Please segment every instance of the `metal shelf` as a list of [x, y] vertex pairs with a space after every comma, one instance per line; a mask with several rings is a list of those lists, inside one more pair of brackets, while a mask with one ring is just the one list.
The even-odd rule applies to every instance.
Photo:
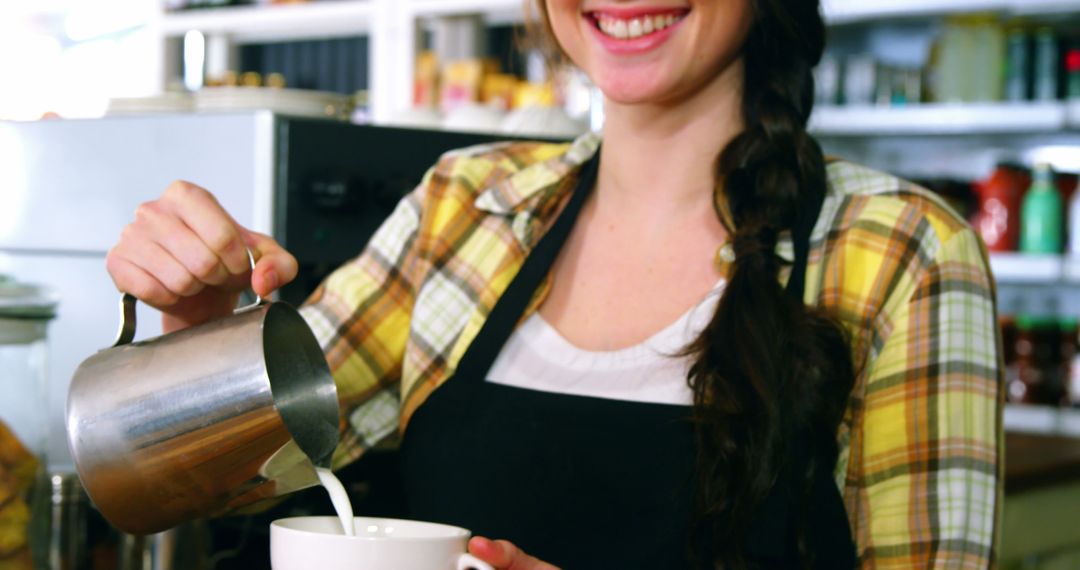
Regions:
[[815, 134], [830, 136], [930, 135], [1057, 132], [1080, 124], [1080, 103], [983, 103], [961, 104], [921, 104], [902, 107], [850, 106], [820, 106], [815, 108], [809, 127]]
[[1047, 406], [1008, 404], [1004, 407], [1003, 423], [1006, 431], [1066, 436], [1080, 437], [1080, 410]]
[[822, 5], [825, 18], [831, 23], [845, 23], [899, 16], [915, 16], [934, 15], [955, 12], [986, 11], [1003, 11], [1009, 9], [1009, 0], [877, 0], [873, 1], [861, 0], [823, 0]]
[[997, 12], [1019, 15], [1053, 14], [1078, 11], [1076, 0], [872, 0], [823, 0], [823, 10], [826, 20], [831, 24], [842, 24], [876, 20], [892, 17], [910, 17], [937, 16], [958, 13], [987, 12]]
[[1058, 316], [1066, 315], [1080, 318], [1080, 258], [1058, 255], [1038, 255], [1011, 253], [995, 253], [990, 256], [991, 269], [997, 285], [997, 300], [999, 312], [1004, 315]]
[[487, 20], [494, 22], [520, 22], [524, 20], [524, 2], [520, 0], [414, 0], [405, 2], [406, 9], [414, 16], [422, 18], [468, 14], [483, 14]]
[[1070, 260], [1059, 255], [1040, 255], [1013, 253], [995, 253], [990, 256], [991, 268], [996, 280], [1000, 283], [1042, 283], [1047, 284], [1060, 282], [1069, 278], [1080, 277], [1074, 270], [1077, 260]]
[[361, 35], [370, 31], [374, 12], [374, 0], [336, 0], [307, 3], [266, 6], [246, 6], [164, 13], [161, 17], [161, 31], [168, 37], [182, 36], [189, 31], [196, 30], [209, 34], [224, 34], [234, 41], [276, 41]]

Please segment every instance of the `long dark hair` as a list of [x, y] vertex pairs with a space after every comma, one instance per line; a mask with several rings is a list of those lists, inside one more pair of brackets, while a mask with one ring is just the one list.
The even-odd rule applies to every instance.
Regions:
[[[743, 49], [744, 79], [742, 112], [745, 128], [718, 155], [715, 169], [718, 215], [732, 226], [728, 228], [736, 260], [712, 321], [686, 351], [693, 361], [688, 380], [694, 395], [693, 417], [697, 439], [695, 538], [707, 539], [707, 564], [732, 569], [753, 568], [745, 547], [751, 527], [765, 498], [778, 484], [794, 510], [791, 531], [802, 566], [809, 567], [815, 557], [807, 542], [808, 514], [806, 502], [814, 477], [832, 473], [838, 454], [836, 436], [856, 374], [845, 330], [830, 315], [786, 294], [780, 278], [785, 263], [775, 253], [779, 237], [793, 228], [800, 213], [815, 211], [826, 193], [826, 173], [823, 152], [805, 128], [813, 105], [814, 81], [812, 72], [824, 50], [825, 30], [818, 0], [747, 0], [753, 9], [753, 23]], [[528, 47], [544, 47], [549, 58], [564, 59], [556, 43], [544, 8], [539, 22], [529, 18]], [[526, 10], [532, 13], [532, 1], [526, 0]]]
[[697, 495], [698, 533], [712, 534], [712, 562], [727, 568], [753, 567], [744, 548], [751, 522], [772, 488], [783, 483], [793, 511], [793, 533], [802, 565], [809, 567], [815, 554], [807, 547], [807, 507], [801, 499], [807, 497], [814, 476], [834, 469], [838, 452], [836, 435], [855, 376], [848, 340], [843, 328], [832, 317], [786, 293], [780, 281], [784, 261], [775, 254], [779, 236], [793, 228], [800, 213], [816, 210], [826, 191], [825, 161], [820, 147], [806, 130], [814, 95], [813, 69], [822, 55], [826, 33], [817, 0], [751, 0], [754, 20], [744, 47], [743, 130], [720, 153], [716, 162], [716, 203], [727, 207], [721, 218], [729, 221], [735, 262], [712, 322], [687, 350], [695, 359], [688, 379], [694, 394], [693, 414], [697, 437]]

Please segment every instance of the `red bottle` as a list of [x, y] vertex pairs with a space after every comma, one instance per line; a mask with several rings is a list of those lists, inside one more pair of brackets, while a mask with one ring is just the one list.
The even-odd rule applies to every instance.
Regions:
[[979, 209], [974, 219], [973, 224], [990, 251], [999, 252], [1015, 251], [1018, 247], [1020, 226], [1020, 208], [1023, 191], [1030, 185], [1030, 177], [1024, 169], [1009, 164], [1000, 164], [989, 178], [974, 185], [979, 196]]

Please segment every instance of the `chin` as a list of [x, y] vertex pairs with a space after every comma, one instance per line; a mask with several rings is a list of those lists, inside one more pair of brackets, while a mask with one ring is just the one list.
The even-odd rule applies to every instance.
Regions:
[[605, 97], [615, 103], [627, 105], [637, 104], [656, 103], [671, 99], [675, 91], [674, 86], [670, 85], [665, 85], [663, 81], [658, 81], [658, 77], [606, 77], [596, 82]]

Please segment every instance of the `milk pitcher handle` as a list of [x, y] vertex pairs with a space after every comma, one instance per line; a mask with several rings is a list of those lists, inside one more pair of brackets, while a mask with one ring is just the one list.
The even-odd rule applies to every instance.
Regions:
[[[136, 329], [136, 305], [137, 299], [134, 295], [124, 292], [121, 297], [120, 306], [120, 324], [116, 340], [110, 348], [131, 343], [135, 337]], [[263, 300], [253, 288], [248, 288], [255, 300], [252, 304], [235, 310], [236, 313], [261, 305]], [[254, 271], [255, 261], [251, 248], [246, 249], [251, 270]]]

